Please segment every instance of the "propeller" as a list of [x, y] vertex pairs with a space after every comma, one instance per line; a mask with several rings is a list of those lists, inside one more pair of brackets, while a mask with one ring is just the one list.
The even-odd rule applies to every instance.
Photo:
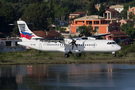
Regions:
[[72, 44], [72, 51], [74, 47], [74, 44], [78, 49], [76, 42], [76, 40], [72, 39], [72, 42], [69, 44]]

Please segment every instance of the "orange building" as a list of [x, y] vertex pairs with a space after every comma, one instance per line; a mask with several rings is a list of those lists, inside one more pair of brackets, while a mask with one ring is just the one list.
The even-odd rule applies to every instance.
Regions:
[[96, 32], [95, 34], [97, 35], [110, 33], [112, 34], [105, 36], [107, 37], [103, 37], [103, 39], [107, 39], [114, 40], [118, 43], [120, 43], [120, 41], [123, 45], [127, 45], [130, 44], [130, 40], [129, 36], [124, 33], [124, 32], [120, 30], [120, 26], [121, 22], [117, 22], [117, 19], [112, 19], [110, 18], [111, 14], [107, 13], [107, 19], [103, 17], [96, 15], [87, 16], [75, 19], [74, 20], [70, 26], [71, 32], [71, 33], [78, 34], [79, 34], [79, 31], [77, 29], [80, 27], [78, 26], [87, 25], [87, 26], [90, 25], [93, 27], [93, 31], [95, 28]]
[[135, 7], [130, 8], [130, 7], [129, 5], [129, 10], [127, 12], [127, 19], [129, 19], [129, 13], [133, 13], [131, 14], [135, 15]]
[[74, 20], [70, 26], [71, 32], [72, 33], [80, 33], [76, 30], [80, 27], [79, 26], [85, 25], [89, 26], [87, 25], [91, 25], [93, 27], [93, 31], [95, 29], [97, 34], [105, 34], [110, 32], [114, 30], [116, 31], [120, 31], [120, 23], [118, 23], [117, 24], [116, 19], [107, 19], [103, 17], [96, 15], [90, 15], [92, 16], [87, 16], [75, 19]]

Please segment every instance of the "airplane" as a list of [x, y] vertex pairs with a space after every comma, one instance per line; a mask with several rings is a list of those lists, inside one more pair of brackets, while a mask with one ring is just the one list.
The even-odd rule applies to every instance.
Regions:
[[81, 57], [81, 53], [84, 52], [112, 52], [112, 54], [115, 54], [115, 52], [121, 50], [121, 46], [118, 45], [115, 41], [111, 40], [96, 40], [96, 38], [92, 37], [73, 38], [54, 39], [45, 39], [34, 34], [28, 27], [25, 21], [21, 20], [18, 20], [17, 23], [21, 37], [22, 41], [20, 42], [18, 42], [18, 44], [24, 46], [39, 50], [43, 51], [52, 52], [62, 52], [64, 53], [66, 58], [67, 58], [71, 55], [69, 54], [76, 54], [76, 56]]

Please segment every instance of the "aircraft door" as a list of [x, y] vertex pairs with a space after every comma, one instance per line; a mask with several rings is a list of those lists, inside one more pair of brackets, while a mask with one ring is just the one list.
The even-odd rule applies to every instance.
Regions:
[[42, 50], [42, 43], [39, 43], [39, 49]]

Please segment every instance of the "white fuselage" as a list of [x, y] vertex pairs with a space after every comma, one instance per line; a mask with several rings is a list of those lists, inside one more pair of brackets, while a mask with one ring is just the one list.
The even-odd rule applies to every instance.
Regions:
[[111, 43], [115, 41], [111, 40], [76, 40], [77, 47], [74, 45], [73, 51], [72, 49], [72, 45], [68, 43], [72, 40], [70, 39], [71, 40], [65, 39], [64, 38], [64, 43], [48, 41], [40, 40], [33, 40], [22, 42], [18, 42], [18, 44], [29, 47], [35, 49], [45, 51], [53, 51], [53, 52], [57, 51], [65, 53], [69, 53], [71, 50], [73, 54], [74, 53], [89, 52], [115, 52], [121, 50], [121, 48], [118, 44], [114, 43]]

